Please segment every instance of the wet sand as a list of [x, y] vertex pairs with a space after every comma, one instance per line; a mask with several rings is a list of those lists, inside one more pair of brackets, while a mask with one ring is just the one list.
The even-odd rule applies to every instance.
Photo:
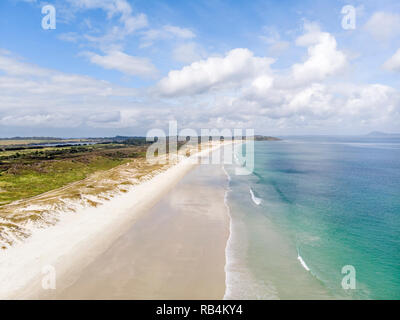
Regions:
[[56, 290], [48, 291], [41, 298], [70, 299], [222, 299], [225, 291], [225, 248], [229, 233], [229, 215], [224, 202], [227, 180], [222, 168], [216, 165], [199, 165], [191, 171], [153, 207], [144, 214], [105, 251], [79, 272], [78, 276], [74, 275], [74, 282], [66, 285], [68, 279], [62, 279]]

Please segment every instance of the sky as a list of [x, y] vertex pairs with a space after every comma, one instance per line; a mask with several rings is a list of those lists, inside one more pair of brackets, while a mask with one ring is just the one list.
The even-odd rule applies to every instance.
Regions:
[[[322, 0], [252, 0], [176, 0], [172, 1], [144, 0], [0, 0], [0, 137], [25, 136], [100, 137], [118, 135], [145, 135], [151, 129], [168, 129], [168, 121], [177, 121], [178, 129], [254, 129], [256, 134], [271, 135], [339, 134], [354, 135], [373, 131], [400, 132], [400, 2], [396, 0], [371, 1], [349, 0], [326, 1]], [[50, 11], [42, 10], [47, 4], [55, 8], [55, 24], [47, 17]]]

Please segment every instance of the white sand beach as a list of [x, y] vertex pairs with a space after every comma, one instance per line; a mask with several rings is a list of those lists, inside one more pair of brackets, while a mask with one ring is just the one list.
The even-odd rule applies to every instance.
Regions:
[[[224, 201], [226, 177], [219, 165], [201, 165], [192, 171], [196, 166], [193, 162], [184, 160], [149, 180], [135, 186], [127, 193], [119, 195], [97, 207], [89, 207], [79, 212], [63, 216], [57, 224], [33, 234], [28, 240], [2, 252], [0, 256], [0, 299], [48, 298], [63, 299], [222, 299], [225, 291], [225, 248], [229, 233], [229, 217]], [[56, 289], [43, 290], [42, 284], [48, 265], [56, 271]]]

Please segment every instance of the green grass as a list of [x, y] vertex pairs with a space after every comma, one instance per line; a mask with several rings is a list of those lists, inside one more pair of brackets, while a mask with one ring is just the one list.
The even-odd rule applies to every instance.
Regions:
[[35, 169], [23, 169], [18, 174], [2, 173], [0, 176], [0, 204], [5, 204], [13, 201], [38, 195], [45, 192], [64, 186], [72, 182], [84, 179], [89, 175], [97, 171], [110, 169], [116, 166], [127, 162], [129, 159], [112, 159], [104, 157], [97, 157], [88, 163], [71, 160], [70, 159], [48, 162], [46, 163], [45, 172], [40, 172]]
[[94, 144], [96, 145], [61, 147], [50, 147], [38, 149], [6, 150], [0, 152], [0, 206], [14, 201], [38, 195], [51, 190], [57, 189], [70, 183], [84, 179], [94, 172], [107, 170], [136, 158], [141, 158], [145, 156], [145, 147], [141, 146], [129, 146], [118, 144]]
[[0, 150], [0, 206], [7, 204], [14, 201], [29, 198], [64, 186], [70, 183], [82, 180], [95, 172], [107, 170], [138, 158], [144, 158], [146, 154], [147, 144], [135, 140], [132, 144], [124, 143], [103, 143], [81, 146], [52, 147], [40, 148], [31, 148], [27, 147], [20, 150]]
[[90, 150], [94, 150], [108, 148], [114, 148], [121, 147], [125, 146], [121, 144], [117, 144], [113, 143], [114, 144], [97, 144], [81, 146], [77, 146], [55, 147], [50, 147], [32, 148], [28, 148], [20, 150], [6, 150], [8, 149], [1, 150], [0, 148], [0, 160], [4, 157], [8, 157], [16, 154], [23, 155], [30, 154], [36, 152], [46, 152], [58, 150], [66, 150], [84, 148]]
[[18, 174], [2, 173], [0, 177], [0, 204], [5, 204], [17, 200], [34, 196], [66, 185], [72, 182], [84, 179], [89, 175], [100, 170], [107, 170], [124, 163], [130, 160], [124, 159], [112, 159], [104, 157], [97, 157], [88, 163], [85, 163], [68, 159], [46, 163], [45, 172], [40, 172], [34, 169], [23, 169]]
[[[5, 157], [7, 157], [18, 154], [22, 155], [31, 153], [36, 151], [40, 152], [41, 151], [45, 152], [48, 151], [56, 150], [56, 149], [55, 147], [47, 147], [45, 148], [30, 149], [18, 150], [10, 150], [0, 151], [0, 158]], [[71, 147], [64, 147], [63, 149], [67, 149]], [[62, 148], [56, 148], [59, 149], [61, 149]]]

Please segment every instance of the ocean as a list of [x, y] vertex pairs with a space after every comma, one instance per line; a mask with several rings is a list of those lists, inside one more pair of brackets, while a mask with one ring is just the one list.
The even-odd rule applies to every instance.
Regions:
[[231, 232], [226, 251], [227, 288], [225, 298], [232, 299], [400, 299], [400, 139], [345, 137], [288, 137], [281, 141], [255, 141], [255, 169], [251, 175], [239, 176], [234, 174], [235, 165], [225, 165], [225, 170], [229, 177], [229, 185], [225, 200], [231, 216]]

